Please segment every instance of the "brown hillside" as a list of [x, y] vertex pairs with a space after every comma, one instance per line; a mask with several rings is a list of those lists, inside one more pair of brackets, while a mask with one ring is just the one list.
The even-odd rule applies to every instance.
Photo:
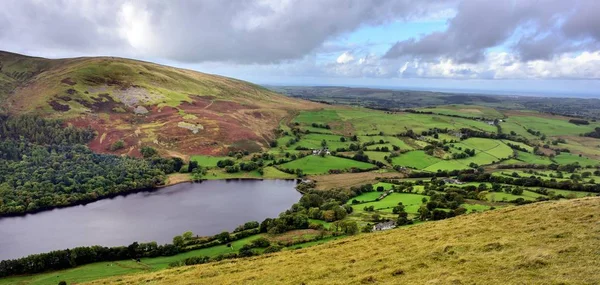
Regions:
[[63, 59], [50, 60], [0, 52], [0, 90], [1, 110], [13, 114], [35, 113], [50, 117], [65, 119], [69, 123], [79, 126], [90, 126], [98, 131], [98, 136], [89, 146], [96, 151], [109, 153], [109, 147], [118, 140], [125, 141], [125, 147], [115, 153], [137, 154], [141, 146], [147, 145], [182, 154], [217, 154], [237, 149], [258, 150], [274, 138], [274, 131], [282, 119], [297, 110], [319, 108], [318, 104], [291, 99], [250, 83], [230, 78], [134, 60], [108, 57]]

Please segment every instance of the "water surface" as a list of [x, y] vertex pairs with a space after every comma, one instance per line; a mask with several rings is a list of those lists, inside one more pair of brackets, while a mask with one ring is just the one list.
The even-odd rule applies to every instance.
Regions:
[[224, 231], [232, 231], [237, 226], [251, 220], [261, 221], [269, 217], [276, 217], [300, 199], [301, 194], [295, 190], [296, 181], [274, 180], [252, 180], [230, 181], [218, 180], [199, 183], [185, 183], [167, 187], [151, 192], [143, 192], [102, 200], [85, 205], [75, 206], [18, 217], [0, 218], [0, 260], [18, 258], [31, 254], [89, 245], [115, 246], [128, 245], [135, 241], [142, 242], [155, 241], [161, 244], [170, 243], [173, 237], [189, 230], [199, 235], [212, 235]]

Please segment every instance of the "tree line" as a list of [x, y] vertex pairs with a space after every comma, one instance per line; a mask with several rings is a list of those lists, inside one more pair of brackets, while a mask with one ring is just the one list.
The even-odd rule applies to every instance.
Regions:
[[47, 120], [32, 116], [22, 117], [0, 117], [0, 130], [2, 138], [0, 142], [0, 216], [17, 215], [88, 202], [125, 193], [153, 188], [164, 183], [167, 174], [178, 171], [184, 163], [180, 159], [161, 158], [155, 155], [144, 159], [94, 153], [83, 144], [94, 138], [94, 133], [89, 129], [66, 127], [59, 120]]

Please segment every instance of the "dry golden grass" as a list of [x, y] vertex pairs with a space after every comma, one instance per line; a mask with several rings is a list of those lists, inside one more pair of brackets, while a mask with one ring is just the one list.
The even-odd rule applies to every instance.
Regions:
[[167, 178], [166, 185], [172, 185], [185, 182], [190, 182], [191, 180], [191, 175], [188, 173], [173, 173], [175, 174], [170, 174]]
[[366, 284], [370, 283], [385, 284], [599, 284], [600, 278], [600, 197], [554, 202], [546, 202], [468, 215], [437, 222], [431, 222], [389, 231], [353, 237], [306, 249], [283, 252], [251, 258], [218, 262], [190, 267], [184, 267], [152, 273], [95, 281], [90, 284]]
[[393, 178], [401, 178], [404, 176], [397, 172], [382, 173], [376, 172], [364, 172], [360, 173], [348, 173], [325, 175], [318, 175], [310, 176], [307, 178], [317, 182], [317, 189], [325, 190], [335, 188], [348, 188], [354, 186], [358, 186], [363, 185], [367, 183], [377, 183], [376, 178], [380, 177]]

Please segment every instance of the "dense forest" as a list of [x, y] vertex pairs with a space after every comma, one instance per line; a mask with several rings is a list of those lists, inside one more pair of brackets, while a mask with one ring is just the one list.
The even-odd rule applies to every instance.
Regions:
[[82, 129], [66, 126], [59, 120], [48, 120], [33, 116], [22, 116], [18, 117], [0, 117], [0, 215], [16, 215], [58, 207], [88, 202], [122, 193], [152, 188], [163, 183], [166, 174], [180, 170], [182, 163], [175, 159], [165, 159], [157, 156], [141, 159], [94, 153], [83, 144], [94, 138], [95, 133], [90, 129]]

